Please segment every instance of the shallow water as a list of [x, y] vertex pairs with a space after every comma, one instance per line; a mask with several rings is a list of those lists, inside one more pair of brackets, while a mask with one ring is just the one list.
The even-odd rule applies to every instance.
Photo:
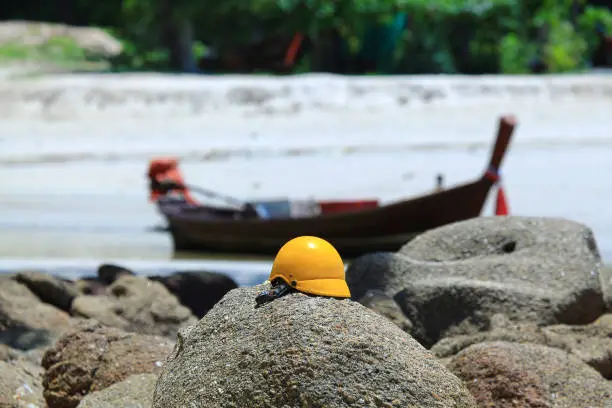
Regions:
[[[307, 197], [326, 198], [375, 198], [388, 202], [432, 189], [437, 172], [444, 173], [446, 186], [476, 178], [486, 166], [498, 113], [516, 111], [520, 123], [503, 166], [504, 183], [512, 215], [563, 216], [592, 226], [605, 261], [612, 261], [612, 184], [607, 176], [612, 173], [612, 103], [582, 103], [540, 108], [536, 105], [507, 108], [460, 108], [447, 112], [410, 109], [404, 113], [378, 112], [314, 116], [253, 118], [246, 120], [188, 121], [141, 121], [111, 122], [105, 127], [99, 122], [11, 122], [0, 124], [0, 171], [3, 189], [0, 199], [0, 271], [30, 266], [77, 272], [76, 263], [91, 265], [110, 260], [153, 271], [183, 267], [224, 270], [229, 264], [235, 276], [247, 282], [236, 270], [258, 278], [269, 266], [271, 259], [226, 262], [226, 258], [173, 254], [169, 235], [152, 230], [164, 222], [148, 199], [145, 172], [150, 157], [165, 152], [182, 156], [181, 168], [188, 182], [241, 198]], [[482, 214], [492, 215], [491, 199]], [[96, 268], [89, 266], [77, 273], [89, 273]]]
[[[80, 258], [154, 260], [165, 261], [185, 257], [180, 254], [173, 254], [169, 234], [154, 231], [154, 227], [163, 225], [163, 220], [147, 200], [146, 185], [142, 179], [143, 163], [127, 161], [113, 164], [80, 162], [71, 164], [15, 166], [2, 169], [14, 193], [0, 197], [0, 257], [39, 259], [50, 258]], [[189, 182], [241, 197], [312, 196], [319, 198], [377, 197], [390, 201], [422, 192], [433, 187], [436, 171], [445, 174], [447, 186], [477, 176], [484, 167], [488, 151], [484, 149], [425, 152], [368, 153], [267, 159], [253, 159], [230, 163], [185, 162], [182, 166]], [[612, 259], [612, 218], [610, 208], [610, 184], [593, 175], [612, 174], [612, 147], [577, 147], [570, 149], [519, 148], [515, 148], [504, 165], [505, 175], [504, 184], [513, 214], [569, 217], [592, 226], [606, 260]], [[49, 185], [38, 182], [38, 192], [18, 187], [42, 178], [49, 179]], [[483, 214], [492, 214], [491, 202]], [[51, 186], [59, 180], [62, 184], [57, 188]]]

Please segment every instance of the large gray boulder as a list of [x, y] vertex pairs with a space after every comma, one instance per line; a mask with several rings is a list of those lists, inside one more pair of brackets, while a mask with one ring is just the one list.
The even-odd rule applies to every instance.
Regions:
[[158, 380], [153, 400], [153, 408], [194, 407], [256, 408], [265, 407], [401, 407], [414, 406], [475, 407], [473, 398], [462, 383], [425, 349], [393, 323], [356, 302], [297, 294], [290, 294], [258, 308], [255, 307], [255, 297], [265, 286], [233, 289], [195, 325], [180, 331], [177, 344], [168, 359]]
[[605, 312], [605, 305], [600, 278], [601, 260], [592, 231], [584, 225], [563, 219], [523, 217], [481, 217], [434, 229], [417, 237], [395, 253], [376, 253], [357, 258], [347, 270], [347, 280], [353, 296], [358, 299], [369, 290], [379, 290], [394, 298], [414, 325], [412, 334], [427, 347], [450, 333], [477, 331], [488, 328], [492, 315], [504, 312], [511, 320], [535, 322], [539, 324], [587, 324]]

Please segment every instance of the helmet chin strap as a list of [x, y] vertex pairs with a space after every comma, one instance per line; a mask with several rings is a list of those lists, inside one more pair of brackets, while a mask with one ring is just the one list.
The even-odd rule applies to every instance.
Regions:
[[283, 296], [294, 290], [281, 279], [277, 279], [276, 281], [271, 284], [273, 285], [270, 290], [262, 292], [256, 297], [256, 307], [259, 307], [265, 304]]

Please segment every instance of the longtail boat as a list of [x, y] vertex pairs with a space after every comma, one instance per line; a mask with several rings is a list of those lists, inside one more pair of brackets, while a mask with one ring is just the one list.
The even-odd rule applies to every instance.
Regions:
[[[185, 251], [253, 255], [274, 255], [285, 242], [294, 237], [302, 235], [312, 235], [321, 237], [331, 242], [343, 257], [352, 258], [372, 251], [395, 251], [418, 234], [443, 225], [480, 216], [491, 188], [500, 184], [499, 171], [517, 121], [513, 116], [504, 116], [500, 118], [498, 131], [487, 167], [481, 175], [472, 181], [383, 205], [378, 200], [332, 201], [300, 200], [277, 200], [244, 202], [240, 200], [186, 184], [174, 158], [158, 158], [151, 161], [147, 176], [150, 183], [150, 198], [167, 221], [175, 251]], [[219, 206], [207, 205], [196, 200], [191, 193], [198, 193], [226, 200], [227, 205]]]

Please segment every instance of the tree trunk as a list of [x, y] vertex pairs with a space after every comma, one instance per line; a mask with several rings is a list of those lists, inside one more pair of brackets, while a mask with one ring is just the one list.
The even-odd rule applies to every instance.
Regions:
[[178, 58], [182, 72], [194, 73], [198, 72], [198, 65], [194, 57], [192, 48], [194, 40], [193, 25], [189, 19], [183, 19], [177, 23], [177, 47], [176, 51], [178, 54]]
[[192, 50], [192, 45], [194, 41], [193, 24], [188, 18], [176, 18], [171, 2], [168, 0], [162, 3], [161, 14], [163, 19], [162, 24], [164, 43], [169, 51], [169, 67], [172, 71], [193, 73], [198, 72], [198, 65], [194, 58]]

